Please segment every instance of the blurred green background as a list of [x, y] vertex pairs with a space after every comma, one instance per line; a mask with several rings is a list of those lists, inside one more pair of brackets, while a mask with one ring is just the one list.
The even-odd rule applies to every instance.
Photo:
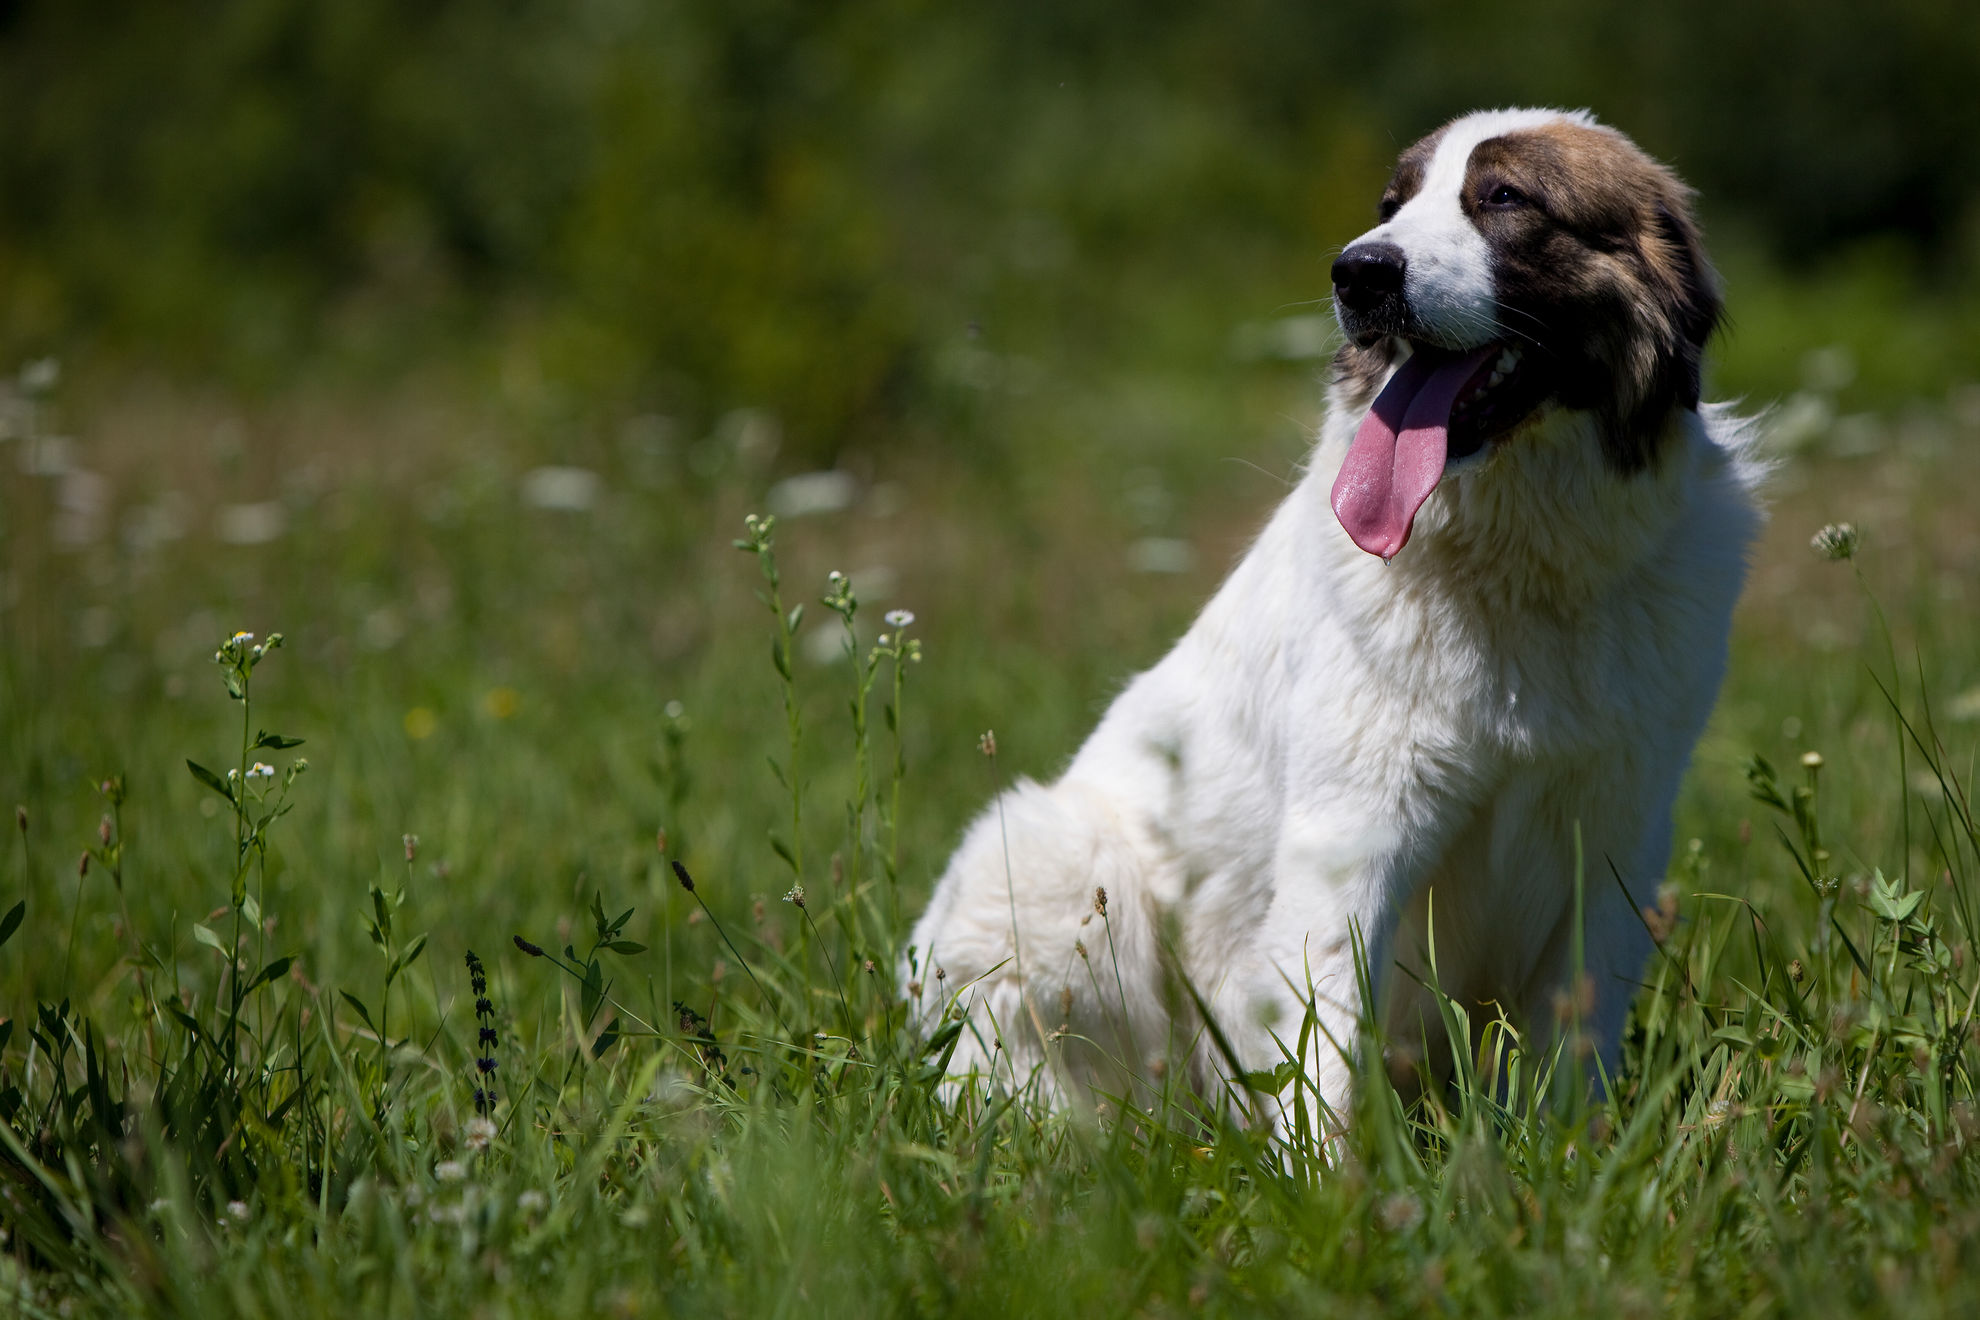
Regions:
[[[1857, 821], [1872, 854], [1897, 830], [1887, 730], [1861, 664], [1872, 615], [1804, 546], [1817, 524], [1845, 516], [1865, 526], [1868, 573], [1948, 720], [1980, 718], [1980, 651], [1968, 625], [1980, 555], [1973, 449], [1980, 405], [1980, 6], [1957, 3], [1386, 4], [724, 3], [212, 0], [190, 5], [0, 0], [0, 362], [21, 371], [0, 399], [0, 791], [29, 806], [43, 853], [6, 852], [6, 883], [67, 908], [102, 774], [131, 776], [135, 920], [153, 932], [213, 907], [223, 828], [200, 828], [182, 757], [221, 757], [233, 717], [207, 657], [226, 630], [286, 631], [292, 644], [265, 672], [268, 726], [311, 739], [283, 884], [315, 978], [335, 974], [358, 937], [345, 908], [417, 832], [435, 879], [419, 898], [457, 941], [500, 943], [512, 925], [543, 931], [594, 885], [636, 899], [670, 979], [678, 904], [650, 844], [663, 824], [737, 907], [787, 884], [763, 839], [781, 792], [761, 762], [783, 735], [752, 565], [727, 547], [745, 511], [781, 511], [790, 599], [814, 598], [839, 568], [874, 608], [912, 607], [929, 653], [909, 692], [908, 884], [923, 886], [996, 776], [1053, 771], [1124, 676], [1161, 653], [1293, 477], [1320, 405], [1330, 254], [1366, 227], [1394, 153], [1451, 114], [1498, 102], [1590, 106], [1696, 184], [1733, 318], [1712, 357], [1713, 392], [1781, 406], [1777, 514], [1744, 611], [1728, 702], [1702, 752], [1681, 829], [1730, 856], [1741, 833], [1740, 757], [1844, 743], [1861, 753]], [[845, 669], [815, 604], [805, 635], [815, 858], [843, 844]], [[109, 909], [83, 923], [104, 967], [119, 946]], [[1005, 750], [993, 772], [970, 749], [988, 726]], [[54, 973], [31, 962], [0, 971], [11, 990]]]
[[[1980, 254], [1980, 9], [1959, 3], [1456, 4], [1403, 2], [949, 6], [889, 0], [829, 4], [507, 0], [500, 4], [212, 0], [192, 6], [12, 0], [0, 5], [0, 274], [7, 292], [0, 345], [24, 352], [106, 350], [256, 389], [279, 389], [307, 369], [365, 381], [518, 341], [581, 410], [654, 406], [698, 431], [735, 406], [774, 409], [789, 453], [824, 462], [846, 447], [896, 439], [957, 373], [958, 340], [973, 322], [995, 343], [1089, 343], [1152, 359], [1184, 335], [1158, 315], [1186, 301], [1218, 323], [1326, 294], [1326, 253], [1365, 226], [1372, 197], [1398, 148], [1454, 112], [1508, 102], [1590, 106], [1693, 180], [1730, 268], [1815, 282], [1815, 306], [1932, 292], [1930, 312], [1958, 323], [1953, 337], [1877, 365], [1862, 384], [1872, 394], [1918, 388], [1975, 350], [1971, 316], [1941, 303], [1969, 291]], [[1790, 389], [1794, 356], [1734, 337], [1733, 389]]]

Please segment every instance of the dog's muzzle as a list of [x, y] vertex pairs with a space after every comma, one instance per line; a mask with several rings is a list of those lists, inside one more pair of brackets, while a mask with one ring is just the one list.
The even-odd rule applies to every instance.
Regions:
[[1353, 244], [1332, 264], [1331, 274], [1335, 299], [1347, 332], [1356, 338], [1375, 333], [1396, 333], [1402, 328], [1405, 316], [1404, 288], [1407, 261], [1401, 248], [1394, 243], [1376, 241]]

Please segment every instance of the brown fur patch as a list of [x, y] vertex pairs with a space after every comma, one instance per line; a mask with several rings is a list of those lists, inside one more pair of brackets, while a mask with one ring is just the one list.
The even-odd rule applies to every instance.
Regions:
[[1486, 140], [1472, 150], [1460, 204], [1492, 247], [1501, 323], [1547, 359], [1555, 395], [1565, 406], [1592, 410], [1601, 418], [1605, 450], [1618, 470], [1635, 471], [1652, 462], [1670, 411], [1699, 403], [1702, 348], [1722, 316], [1717, 286], [1690, 213], [1690, 192], [1672, 173], [1613, 130], [1563, 121]]

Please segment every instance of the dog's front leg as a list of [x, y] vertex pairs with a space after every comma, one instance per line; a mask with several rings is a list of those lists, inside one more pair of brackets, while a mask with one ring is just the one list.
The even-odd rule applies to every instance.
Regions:
[[1306, 1107], [1316, 1132], [1338, 1131], [1348, 1119], [1362, 1018], [1374, 1008], [1366, 999], [1381, 992], [1414, 863], [1406, 829], [1349, 812], [1324, 818], [1308, 817], [1287, 822], [1276, 854], [1273, 896], [1260, 933], [1261, 957], [1245, 983], [1243, 997], [1224, 995], [1224, 1016], [1243, 1015], [1225, 1027], [1246, 1070], [1267, 1072], [1291, 1060], [1302, 1078], [1280, 1091], [1278, 1121], [1289, 1121], [1293, 1104]]

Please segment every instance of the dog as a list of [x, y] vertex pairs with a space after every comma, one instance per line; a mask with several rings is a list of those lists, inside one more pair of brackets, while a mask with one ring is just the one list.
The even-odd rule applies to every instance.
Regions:
[[1731, 614], [1760, 521], [1756, 423], [1701, 399], [1701, 354], [1723, 311], [1685, 184], [1588, 112], [1506, 109], [1459, 117], [1403, 151], [1379, 203], [1379, 223], [1341, 251], [1330, 272], [1343, 345], [1334, 358], [1323, 423], [1304, 476], [1174, 650], [1127, 686], [1055, 784], [1017, 781], [969, 827], [913, 933], [903, 979], [925, 1025], [962, 1018], [948, 1077], [977, 1075], [1062, 1105], [1145, 1093], [1178, 1064], [1201, 1094], [1278, 1096], [1277, 1123], [1297, 1096], [1317, 1096], [1323, 1123], [1346, 1121], [1366, 1020], [1420, 1079], [1448, 1078], [1451, 1048], [1430, 987], [1469, 1008], [1474, 1025], [1502, 1015], [1539, 1040], [1569, 1017], [1612, 1072], [1651, 940], [1640, 908], [1665, 877], [1675, 792], [1723, 679]]

